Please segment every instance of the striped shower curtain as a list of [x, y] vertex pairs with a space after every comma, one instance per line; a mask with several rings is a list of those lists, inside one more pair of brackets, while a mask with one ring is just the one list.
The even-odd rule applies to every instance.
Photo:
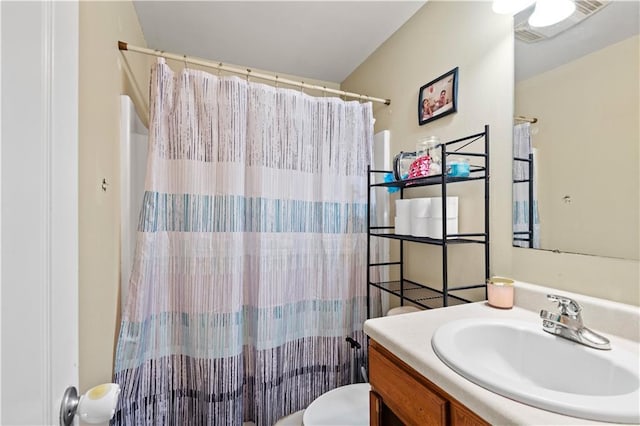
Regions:
[[373, 127], [371, 105], [331, 98], [314, 98], [294, 90], [275, 88], [234, 77], [222, 78], [191, 68], [175, 74], [161, 58], [152, 70], [149, 154], [145, 189], [129, 295], [123, 314], [116, 355], [115, 380], [123, 388], [113, 423], [131, 425], [241, 425], [244, 420], [270, 426], [279, 418], [304, 407], [323, 392], [349, 382], [350, 349], [344, 338], [350, 336], [364, 344], [362, 325], [366, 315], [366, 169], [370, 159]]

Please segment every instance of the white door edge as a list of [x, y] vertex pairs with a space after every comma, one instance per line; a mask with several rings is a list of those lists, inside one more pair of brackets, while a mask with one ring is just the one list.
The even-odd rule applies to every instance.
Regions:
[[52, 74], [49, 79], [52, 83], [51, 112], [52, 124], [51, 131], [52, 139], [51, 208], [52, 238], [51, 242], [52, 268], [50, 304], [51, 310], [51, 359], [50, 363], [52, 380], [49, 398], [53, 420], [58, 420], [60, 402], [64, 391], [68, 386], [78, 386], [79, 340], [79, 322], [78, 295], [79, 261], [78, 243], [79, 239], [78, 206], [79, 141], [78, 135], [79, 45], [79, 4], [75, 2], [52, 2], [51, 32], [52, 40]]
[[0, 242], [0, 350], [0, 424], [57, 424], [60, 401], [65, 387], [78, 384], [78, 75], [79, 10], [77, 2], [48, 2], [0, 3], [0, 52], [2, 63], [0, 94], [5, 108], [0, 110]]

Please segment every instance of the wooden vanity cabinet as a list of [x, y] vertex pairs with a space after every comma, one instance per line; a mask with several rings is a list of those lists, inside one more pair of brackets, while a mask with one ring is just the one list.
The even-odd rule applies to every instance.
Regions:
[[431, 425], [454, 425], [477, 426], [489, 424], [427, 379], [372, 339], [369, 346], [369, 376], [371, 388], [370, 399], [370, 426]]

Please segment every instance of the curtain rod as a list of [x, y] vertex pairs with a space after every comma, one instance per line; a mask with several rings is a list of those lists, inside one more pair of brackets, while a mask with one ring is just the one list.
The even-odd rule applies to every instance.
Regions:
[[537, 123], [538, 119], [534, 117], [535, 118], [530, 118], [523, 116], [514, 116], [514, 120], [526, 122], [533, 123]]
[[265, 74], [256, 72], [249, 68], [242, 69], [225, 65], [221, 62], [211, 61], [185, 55], [180, 55], [152, 49], [131, 45], [126, 42], [118, 41], [118, 48], [122, 51], [129, 51], [184, 62], [193, 64], [257, 78], [264, 80], [285, 84], [302, 88], [311, 89], [367, 101], [378, 102], [390, 105], [390, 99], [383, 99], [340, 90], [333, 89], [322, 86], [309, 84], [302, 81], [297, 81], [291, 80], [274, 75]]

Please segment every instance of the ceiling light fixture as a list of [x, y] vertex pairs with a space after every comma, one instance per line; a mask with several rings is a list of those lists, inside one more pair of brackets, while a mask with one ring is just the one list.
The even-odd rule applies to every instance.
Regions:
[[572, 15], [576, 8], [576, 6], [573, 0], [537, 0], [534, 12], [530, 17], [528, 22], [531, 27], [546, 27], [557, 23], [567, 18]]
[[532, 5], [536, 0], [493, 0], [492, 9], [495, 13], [501, 14], [505, 14], [514, 15], [528, 7]]

